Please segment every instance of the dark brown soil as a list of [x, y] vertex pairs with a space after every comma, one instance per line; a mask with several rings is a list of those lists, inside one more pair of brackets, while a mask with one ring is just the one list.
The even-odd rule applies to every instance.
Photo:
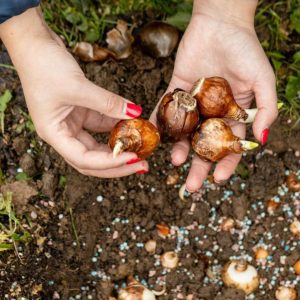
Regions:
[[[272, 128], [267, 146], [244, 157], [237, 172], [225, 186], [218, 186], [207, 181], [201, 191], [187, 198], [185, 203], [178, 198], [178, 191], [188, 172], [189, 163], [177, 169], [171, 166], [168, 145], [162, 145], [150, 159], [150, 172], [145, 175], [135, 175], [127, 178], [110, 180], [85, 177], [79, 174], [66, 164], [60, 156], [33, 133], [17, 130], [25, 119], [19, 108], [26, 112], [21, 86], [14, 71], [1, 68], [0, 95], [7, 88], [13, 91], [14, 99], [10, 104], [6, 116], [6, 134], [0, 137], [0, 165], [7, 178], [7, 184], [0, 189], [9, 189], [17, 193], [14, 198], [16, 211], [31, 220], [30, 231], [34, 239], [27, 245], [20, 244], [18, 249], [21, 261], [14, 252], [0, 252], [0, 299], [107, 299], [111, 296], [116, 296], [118, 287], [123, 285], [128, 275], [134, 275], [150, 288], [161, 290], [160, 283], [166, 282], [167, 293], [157, 299], [190, 299], [230, 299], [245, 299], [245, 294], [237, 289], [225, 288], [220, 277], [221, 267], [232, 258], [246, 257], [256, 266], [261, 277], [261, 284], [254, 296], [250, 295], [247, 299], [274, 299], [275, 288], [282, 284], [295, 286], [300, 300], [299, 279], [293, 269], [293, 265], [300, 257], [299, 238], [293, 236], [288, 229], [291, 222], [300, 215], [300, 192], [290, 192], [285, 186], [286, 175], [292, 171], [299, 172], [300, 146], [300, 130], [291, 130], [286, 118], [281, 117]], [[143, 117], [148, 117], [166, 88], [171, 76], [174, 58], [155, 60], [136, 50], [129, 59], [118, 62], [110, 60], [102, 64], [90, 63], [83, 66], [87, 76], [97, 84], [141, 104], [144, 109]], [[175, 270], [167, 271], [160, 264], [160, 253], [177, 250], [181, 263]], [[255, 261], [253, 248], [260, 244], [268, 247], [269, 257], [264, 263]], [[237, 223], [236, 228], [230, 232], [220, 231], [220, 224], [224, 218], [233, 218]], [[22, 183], [21, 189], [29, 194], [20, 192], [20, 182], [16, 183], [15, 177], [20, 167], [33, 179]], [[166, 240], [159, 236], [156, 225], [165, 223], [172, 229]], [[155, 255], [148, 254], [143, 246], [150, 238], [158, 241]], [[273, 214], [268, 213], [267, 202], [270, 198], [281, 203]], [[166, 185], [168, 175], [180, 177], [175, 185]], [[3, 50], [0, 56], [0, 62], [10, 62]]]

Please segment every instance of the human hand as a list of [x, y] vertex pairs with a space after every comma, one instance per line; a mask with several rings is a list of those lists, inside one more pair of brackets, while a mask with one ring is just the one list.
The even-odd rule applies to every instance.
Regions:
[[[202, 77], [221, 76], [228, 80], [232, 88], [235, 99], [241, 107], [248, 108], [255, 96], [258, 111], [253, 124], [253, 131], [257, 140], [263, 144], [267, 141], [268, 129], [277, 116], [275, 78], [273, 71], [256, 35], [253, 23], [256, 1], [211, 0], [205, 1], [195, 0], [192, 18], [179, 46], [172, 78], [167, 91], [179, 88], [189, 91], [195, 81]], [[211, 167], [211, 163], [203, 161], [195, 154], [186, 182], [186, 189], [191, 192], [197, 191], [201, 186]], [[237, 154], [230, 154], [218, 162], [213, 174], [215, 182], [219, 183], [228, 179], [234, 171], [241, 157]], [[187, 139], [174, 144], [171, 155], [173, 165], [178, 166], [186, 161], [190, 148]], [[234, 134], [242, 138], [245, 138], [245, 125], [234, 121], [229, 122]], [[152, 116], [152, 121], [155, 122], [156, 111]], [[236, 11], [237, 15], [230, 15]], [[252, 7], [244, 7], [248, 5]]]
[[68, 52], [59, 38], [45, 24], [38, 8], [33, 8], [20, 15], [7, 21], [0, 26], [0, 35], [8, 50], [20, 77], [29, 111], [39, 136], [59, 152], [70, 165], [83, 174], [87, 175], [107, 178], [125, 176], [138, 172], [142, 173], [148, 170], [148, 165], [146, 161], [138, 161], [135, 153], [123, 153], [114, 159], [110, 150], [107, 145], [99, 144], [87, 130], [95, 132], [109, 132], [119, 119], [127, 119], [140, 116], [142, 108], [98, 86], [87, 80], [74, 58]]

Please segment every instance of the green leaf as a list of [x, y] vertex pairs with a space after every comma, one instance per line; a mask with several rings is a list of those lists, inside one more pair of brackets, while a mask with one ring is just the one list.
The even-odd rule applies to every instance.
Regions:
[[293, 56], [293, 59], [295, 63], [300, 62], [300, 51], [296, 52]]
[[1, 244], [0, 245], [0, 252], [3, 251], [9, 250], [13, 249], [13, 245], [11, 244], [7, 244], [3, 243]]
[[82, 21], [83, 17], [84, 16], [80, 13], [76, 11], [71, 7], [69, 7], [63, 11], [63, 16], [64, 14], [65, 19], [73, 25], [77, 25], [78, 24]]
[[0, 120], [1, 130], [3, 134], [4, 132], [4, 123], [5, 111], [7, 107], [7, 105], [10, 101], [12, 99], [12, 95], [10, 91], [8, 90], [7, 89], [1, 97], [0, 95]]
[[183, 31], [185, 30], [188, 25], [191, 18], [192, 12], [192, 3], [188, 2], [190, 3], [183, 3], [177, 7], [177, 13], [171, 16], [166, 19], [166, 22], [178, 28]]
[[239, 165], [238, 163], [237, 169], [236, 167], [235, 173], [239, 175], [242, 179], [248, 179], [249, 177], [249, 170], [247, 166], [241, 163]]
[[296, 30], [299, 34], [300, 32], [300, 7], [298, 7], [298, 8], [294, 10], [290, 17], [291, 23], [291, 25], [292, 29]]
[[92, 43], [93, 43], [99, 40], [100, 39], [100, 35], [99, 31], [93, 28], [91, 28], [85, 32], [85, 41]]
[[16, 180], [20, 181], [24, 181], [29, 180], [32, 178], [28, 176], [27, 173], [23, 172], [21, 172], [16, 175]]
[[66, 177], [62, 175], [61, 175], [59, 179], [59, 187], [61, 188], [65, 188], [66, 182]]
[[298, 72], [297, 76], [292, 76], [294, 75], [288, 76], [288, 80], [286, 88], [285, 93], [287, 99], [290, 100], [296, 97], [297, 94], [300, 90], [300, 72]]
[[282, 62], [272, 58], [271, 60], [274, 67], [276, 71], [279, 70], [282, 65]]

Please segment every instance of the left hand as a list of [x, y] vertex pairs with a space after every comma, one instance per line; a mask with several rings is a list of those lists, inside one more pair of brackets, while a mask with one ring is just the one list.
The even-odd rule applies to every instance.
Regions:
[[[220, 76], [228, 80], [232, 88], [235, 99], [241, 107], [248, 108], [255, 96], [258, 110], [253, 126], [254, 136], [261, 142], [265, 142], [268, 129], [277, 116], [278, 111], [276, 106], [277, 98], [275, 86], [275, 77], [271, 66], [257, 38], [253, 25], [248, 26], [217, 20], [208, 15], [198, 13], [193, 15], [192, 19], [183, 37], [178, 50], [173, 75], [167, 91], [173, 91], [176, 87], [189, 91], [195, 81], [202, 77]], [[186, 189], [192, 193], [198, 190], [207, 176], [212, 164], [204, 161], [195, 155], [193, 159], [191, 168], [186, 181]], [[218, 162], [214, 171], [213, 175], [216, 182], [221, 182], [228, 179], [234, 171], [241, 157], [237, 154], [230, 154]], [[178, 166], [186, 161], [190, 148], [188, 140], [182, 140], [174, 145], [171, 154], [173, 165]], [[245, 125], [231, 120], [230, 124], [234, 134], [242, 138], [245, 138]], [[156, 110], [152, 115], [152, 121], [156, 122]]]

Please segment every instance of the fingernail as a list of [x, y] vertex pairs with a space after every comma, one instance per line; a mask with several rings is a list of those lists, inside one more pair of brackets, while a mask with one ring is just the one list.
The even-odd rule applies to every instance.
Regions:
[[143, 174], [148, 172], [148, 170], [143, 170], [145, 169], [141, 170], [140, 170], [135, 173], [137, 174]]
[[130, 160], [127, 162], [127, 165], [130, 165], [141, 161], [141, 159], [139, 158], [134, 158]]
[[222, 186], [226, 185], [228, 181], [228, 179], [226, 180], [215, 180], [214, 178], [214, 182], [219, 185]]
[[142, 107], [138, 105], [131, 103], [127, 103], [126, 106], [126, 115], [130, 117], [135, 118], [140, 116], [142, 112]]
[[270, 129], [266, 128], [262, 131], [261, 138], [261, 144], [263, 145], [267, 142], [269, 131], [269, 130]]

